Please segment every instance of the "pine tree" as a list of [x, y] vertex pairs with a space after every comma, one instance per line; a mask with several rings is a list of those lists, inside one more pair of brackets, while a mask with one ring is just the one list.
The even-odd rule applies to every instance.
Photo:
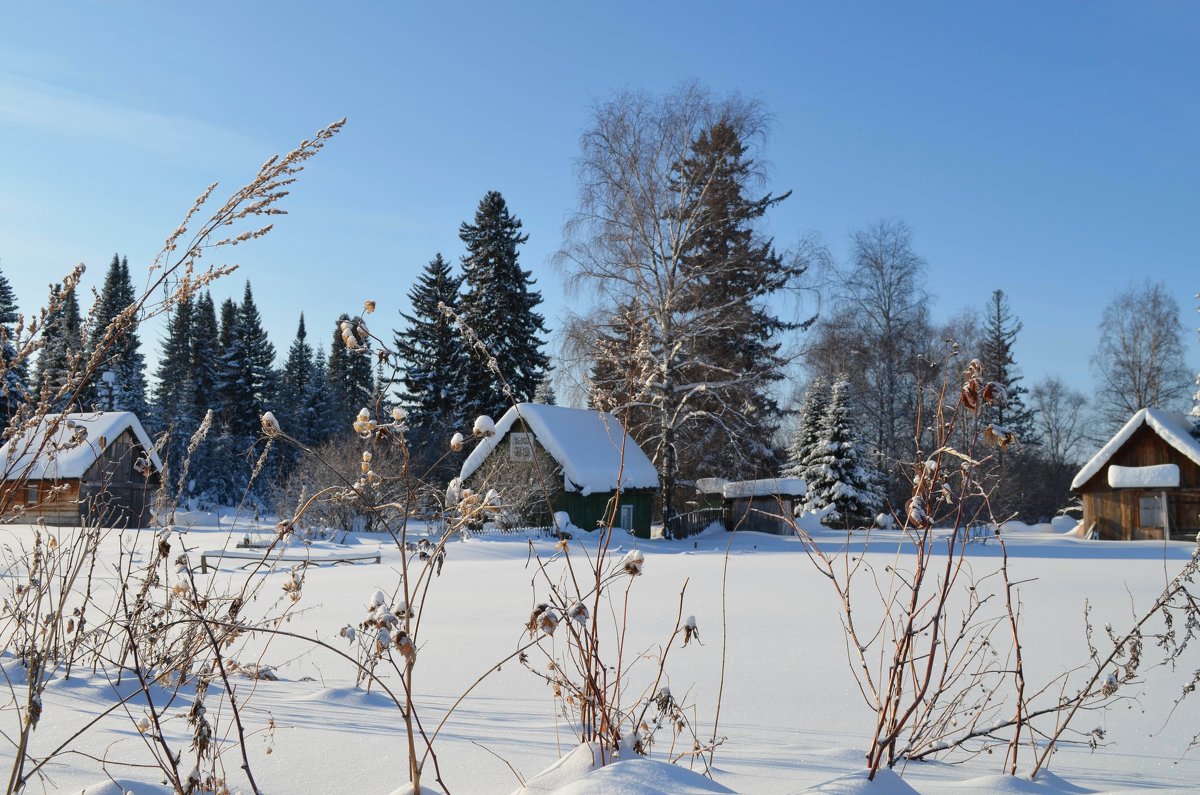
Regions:
[[1014, 362], [1012, 346], [1023, 325], [1011, 312], [1007, 298], [1002, 290], [995, 290], [989, 303], [985, 323], [985, 330], [981, 353], [985, 379], [1002, 384], [1007, 390], [1007, 403], [986, 406], [984, 413], [985, 421], [1000, 425], [1015, 434], [1019, 440], [1031, 440], [1034, 435], [1033, 411], [1025, 407], [1023, 397], [1027, 390], [1019, 384], [1022, 379]]
[[394, 332], [394, 345], [404, 368], [400, 380], [400, 402], [409, 413], [409, 427], [433, 438], [442, 438], [452, 429], [462, 427], [468, 418], [463, 412], [464, 382], [468, 368], [468, 357], [462, 340], [451, 319], [438, 308], [442, 304], [457, 311], [462, 278], [452, 275], [450, 265], [439, 252], [427, 265], [409, 294], [411, 314], [400, 313], [407, 326]]
[[342, 432], [351, 427], [354, 418], [362, 408], [373, 406], [374, 383], [371, 351], [369, 341], [354, 349], [349, 348], [342, 339], [341, 324], [351, 318], [343, 313], [334, 325], [333, 339], [328, 361], [328, 375], [336, 432]]
[[45, 399], [50, 400], [53, 410], [62, 411], [72, 399], [82, 361], [83, 341], [81, 337], [82, 321], [78, 300], [74, 289], [64, 292], [61, 283], [51, 286], [48, 306], [56, 308], [48, 314], [42, 334], [45, 343], [38, 357], [33, 381]]
[[833, 386], [827, 411], [821, 422], [819, 437], [805, 466], [805, 478], [808, 483], [808, 494], [803, 508], [810, 512], [833, 504], [834, 510], [823, 520], [829, 525], [848, 527], [869, 525], [882, 506], [879, 474], [869, 465], [869, 459], [850, 421], [850, 383], [842, 376]]
[[15, 324], [18, 319], [18, 311], [15, 294], [7, 278], [0, 272], [0, 427], [7, 426], [9, 419], [27, 397], [27, 362], [18, 360], [18, 354], [15, 342]]
[[[463, 223], [458, 232], [468, 251], [463, 260], [465, 292], [460, 303], [462, 319], [486, 348], [490, 358], [486, 358], [474, 346], [470, 346], [471, 365], [467, 372], [463, 410], [467, 419], [479, 414], [498, 416], [514, 401], [530, 401], [548, 366], [548, 359], [542, 351], [546, 330], [543, 317], [535, 310], [542, 300], [529, 271], [520, 268], [517, 247], [527, 241], [527, 235], [520, 234], [521, 221], [511, 214], [501, 193], [490, 191], [480, 201], [473, 224]], [[506, 382], [512, 394], [505, 391]]]
[[103, 409], [113, 411], [131, 411], [140, 416], [147, 416], [145, 366], [135, 324], [116, 322], [118, 318], [136, 299], [127, 260], [114, 253], [94, 313], [89, 338], [89, 350], [103, 350], [87, 396]]
[[818, 377], [811, 382], [805, 392], [797, 418], [797, 422], [788, 449], [788, 459], [782, 474], [786, 477], [802, 478], [806, 476], [807, 465], [820, 438], [822, 422], [828, 410], [830, 401], [829, 387], [823, 378]]

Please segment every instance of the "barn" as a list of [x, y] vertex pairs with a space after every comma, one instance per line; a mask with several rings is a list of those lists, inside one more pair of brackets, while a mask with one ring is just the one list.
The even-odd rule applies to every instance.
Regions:
[[1161, 409], [1145, 408], [1138, 411], [1077, 474], [1070, 488], [1081, 496], [1083, 507], [1082, 531], [1094, 538], [1113, 540], [1168, 539], [1194, 539], [1200, 527], [1200, 440], [1192, 436], [1192, 424], [1186, 418]]
[[128, 412], [94, 412], [90, 413], [48, 414], [35, 426], [11, 438], [0, 450], [0, 470], [5, 475], [0, 491], [0, 510], [6, 516], [20, 515], [43, 519], [48, 524], [70, 526], [95, 523], [111, 527], [145, 527], [150, 521], [150, 507], [160, 481], [162, 465], [150, 439], [135, 414]]
[[495, 434], [481, 441], [463, 463], [459, 477], [459, 484], [481, 495], [495, 489], [502, 506], [520, 516], [522, 521], [532, 526], [550, 526], [552, 513], [565, 511], [575, 526], [589, 529], [612, 524], [648, 538], [659, 485], [656, 468], [613, 415], [600, 411], [521, 402], [509, 409], [495, 425]]

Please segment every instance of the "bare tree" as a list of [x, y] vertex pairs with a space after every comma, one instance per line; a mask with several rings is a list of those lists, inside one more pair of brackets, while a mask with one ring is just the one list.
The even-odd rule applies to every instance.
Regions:
[[[889, 492], [895, 504], [908, 487], [900, 483], [898, 463], [911, 457], [917, 408], [918, 382], [932, 382], [943, 355], [928, 317], [929, 298], [924, 289], [925, 262], [913, 249], [910, 229], [900, 220], [881, 220], [853, 234], [851, 259], [841, 275], [841, 285], [834, 311], [818, 325], [816, 340], [805, 356], [813, 374], [833, 378], [840, 372], [849, 373], [856, 397], [855, 413], [861, 418], [863, 435], [880, 457], [880, 468], [894, 476]], [[957, 325], [970, 328], [971, 322], [960, 318]]]
[[1036, 428], [1041, 444], [1041, 457], [1054, 465], [1074, 465], [1079, 463], [1083, 444], [1086, 440], [1084, 429], [1084, 413], [1086, 398], [1082, 393], [1069, 387], [1058, 376], [1046, 378], [1034, 386], [1030, 393]]
[[1162, 282], [1139, 286], [1132, 286], [1117, 294], [1105, 310], [1100, 327], [1101, 336], [1096, 354], [1092, 357], [1092, 367], [1099, 384], [1098, 407], [1103, 424], [1112, 428], [1119, 427], [1137, 410], [1147, 407], [1175, 408], [1188, 395], [1190, 375], [1185, 365], [1179, 304], [1167, 292]]
[[[623, 93], [595, 107], [590, 128], [583, 134], [579, 167], [580, 207], [566, 227], [567, 242], [558, 257], [576, 294], [585, 294], [598, 312], [584, 307], [564, 336], [592, 364], [593, 381], [604, 381], [606, 388], [590, 396], [594, 403], [619, 413], [632, 435], [652, 453], [662, 481], [664, 514], [671, 514], [682, 452], [708, 444], [688, 434], [704, 428], [720, 428], [723, 444], [740, 445], [760, 421], [761, 402], [746, 399], [748, 394], [767, 390], [793, 355], [768, 338], [793, 327], [764, 311], [767, 295], [795, 292], [810, 259], [824, 255], [815, 242], [789, 256], [776, 255], [769, 241], [755, 233], [754, 221], [784, 196], [747, 199], [740, 191], [762, 181], [760, 163], [744, 155], [766, 133], [767, 114], [755, 103], [734, 97], [716, 99], [706, 90], [690, 84], [660, 98], [645, 93]], [[721, 342], [746, 334], [747, 318], [757, 317], [769, 327], [754, 356], [723, 356]], [[718, 256], [714, 238], [732, 227], [737, 243]], [[732, 195], [726, 206], [738, 208], [742, 215], [714, 212], [714, 197]], [[596, 362], [606, 370], [605, 379], [595, 379]], [[728, 141], [721, 153], [712, 151], [717, 140]]]

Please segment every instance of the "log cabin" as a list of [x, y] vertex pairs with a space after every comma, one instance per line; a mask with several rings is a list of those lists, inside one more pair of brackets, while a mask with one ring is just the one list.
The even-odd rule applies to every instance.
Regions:
[[0, 448], [0, 472], [4, 473], [0, 493], [0, 513], [7, 521], [41, 520], [51, 525], [68, 526], [144, 527], [149, 523], [153, 498], [161, 479], [162, 464], [149, 437], [134, 413], [128, 412], [48, 414], [37, 424], [14, 436]]
[[1145, 408], [1138, 411], [1077, 474], [1070, 488], [1081, 496], [1083, 507], [1082, 530], [1084, 535], [1107, 540], [1134, 540], [1153, 539], [1194, 540], [1200, 527], [1200, 441], [1192, 435], [1192, 423], [1186, 418], [1161, 409]]
[[567, 512], [573, 525], [588, 530], [611, 524], [648, 539], [659, 483], [656, 468], [614, 415], [601, 411], [521, 402], [508, 410], [495, 425], [494, 435], [481, 440], [462, 465], [455, 488], [464, 487], [482, 495], [494, 490], [501, 507], [514, 513], [528, 526], [550, 526], [554, 512]]

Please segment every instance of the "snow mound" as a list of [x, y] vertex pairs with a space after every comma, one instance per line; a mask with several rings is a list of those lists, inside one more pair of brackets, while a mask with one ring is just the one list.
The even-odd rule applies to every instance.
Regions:
[[126, 795], [133, 792], [137, 795], [164, 795], [173, 791], [158, 784], [144, 782], [125, 779], [106, 780], [85, 787], [78, 791], [78, 795]]
[[596, 749], [591, 744], [581, 744], [544, 771], [528, 781], [525, 786], [515, 791], [514, 795], [533, 795], [537, 793], [552, 793], [556, 795], [701, 795], [705, 793], [729, 793], [734, 792], [684, 767], [642, 757], [618, 760], [601, 767]]
[[1088, 793], [1093, 791], [1073, 784], [1048, 771], [1041, 771], [1034, 782], [1023, 776], [1014, 776], [1002, 774], [994, 774], [946, 784], [941, 786], [930, 786], [930, 790], [950, 792], [984, 792], [996, 795], [1004, 795], [1008, 793], [1015, 795], [1050, 793], [1066, 795]]
[[868, 770], [863, 770], [836, 778], [803, 791], [807, 793], [821, 793], [831, 795], [915, 795], [918, 791], [904, 781], [898, 774], [891, 770], [882, 769], [876, 772], [874, 781], [868, 779]]

